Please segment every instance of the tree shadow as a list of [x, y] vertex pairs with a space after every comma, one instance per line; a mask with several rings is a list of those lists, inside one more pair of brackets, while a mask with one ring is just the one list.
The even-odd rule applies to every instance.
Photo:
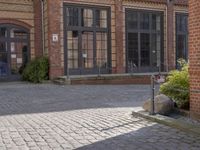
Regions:
[[[157, 124], [156, 124], [145, 127], [141, 127], [140, 129], [123, 134], [100, 141], [86, 145], [76, 149], [77, 150], [174, 150], [178, 148], [181, 150], [184, 149], [199, 149], [200, 145], [200, 144], [197, 139], [194, 135], [186, 134], [176, 129], [173, 129], [169, 127]], [[115, 127], [118, 128], [120, 127]]]

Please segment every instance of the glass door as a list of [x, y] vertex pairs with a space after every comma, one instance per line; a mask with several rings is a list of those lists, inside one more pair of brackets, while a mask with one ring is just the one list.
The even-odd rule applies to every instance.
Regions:
[[6, 27], [0, 27], [0, 77], [3, 77], [8, 75], [8, 47], [7, 40], [6, 40], [8, 36], [8, 32]]
[[28, 32], [25, 29], [15, 26], [16, 25], [4, 24], [2, 25], [0, 25], [0, 77], [2, 77], [12, 79], [19, 78], [20, 75], [28, 62], [29, 56], [29, 41], [28, 43], [29, 36]]
[[164, 65], [163, 54], [162, 52], [163, 48], [162, 38], [163, 30], [162, 25], [163, 27], [162, 20], [163, 14], [159, 12], [140, 10], [133, 10], [129, 9], [127, 10], [126, 11], [126, 24], [127, 52], [127, 72], [156, 72], [161, 71], [162, 65]]
[[65, 11], [64, 17], [65, 39], [65, 74], [76, 75], [96, 74], [101, 73], [109, 73], [111, 64], [110, 56], [111, 54], [110, 46], [109, 41], [110, 43], [109, 22], [109, 13], [108, 8], [89, 7], [72, 5], [70, 6], [66, 5], [64, 9]]
[[5, 76], [9, 75], [8, 74], [8, 58], [7, 55], [8, 57], [7, 48], [7, 43], [3, 41], [0, 41], [0, 77]]

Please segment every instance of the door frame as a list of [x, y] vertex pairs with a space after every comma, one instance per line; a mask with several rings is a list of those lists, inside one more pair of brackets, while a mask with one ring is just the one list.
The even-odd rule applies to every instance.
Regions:
[[[150, 10], [142, 9], [126, 8], [125, 11], [125, 25], [126, 43], [126, 72], [129, 73], [130, 73], [129, 69], [129, 64], [128, 60], [129, 56], [128, 53], [128, 49], [129, 45], [128, 44], [128, 34], [131, 33], [137, 33], [138, 37], [138, 56], [139, 68], [135, 69], [134, 68], [132, 73], [134, 72], [139, 73], [151, 72], [164, 71], [164, 12], [159, 10]], [[159, 31], [160, 32], [161, 42], [160, 60], [160, 65], [161, 65], [159, 70], [155, 71], [155, 68], [151, 68], [152, 66], [152, 53], [149, 54], [150, 60], [150, 66], [148, 67], [143, 67], [143, 68], [139, 65], [141, 60], [141, 33], [149, 33], [150, 38], [149, 39], [150, 50], [151, 52], [151, 47], [152, 33], [156, 33], [157, 34], [158, 32], [153, 32], [151, 31], [153, 30], [149, 29], [150, 30], [140, 29], [140, 15], [138, 15], [142, 13], [148, 13], [153, 14], [153, 13], [162, 15], [161, 16], [161, 30]], [[132, 13], [135, 12], [136, 12], [138, 16], [138, 20], [137, 23], [138, 29], [136, 29], [128, 30], [128, 17], [127, 19], [128, 14]], [[152, 19], [153, 18], [149, 18], [149, 27], [151, 28]]]
[[[99, 70], [100, 69], [96, 67], [96, 58], [94, 57], [96, 54], [96, 35], [95, 35], [98, 31], [107, 33], [107, 63], [108, 69], [106, 68], [101, 68], [101, 72], [102, 74], [106, 74], [112, 72], [111, 67], [112, 66], [111, 57], [112, 52], [111, 47], [111, 8], [106, 6], [101, 6], [89, 5], [81, 4], [65, 3], [64, 1], [63, 6], [63, 16], [64, 24], [63, 22], [64, 36], [64, 74], [67, 75], [81, 75], [94, 74], [98, 74]], [[95, 20], [94, 10], [102, 9], [107, 11], [107, 28], [105, 29], [98, 29], [93, 26], [94, 27], [81, 27], [80, 25], [76, 27], [75, 26], [69, 27], [71, 26], [67, 26], [67, 16], [66, 11], [65, 11], [67, 7], [72, 7], [76, 8], [77, 6], [79, 9], [78, 8], [79, 12], [81, 8], [92, 9], [93, 11], [93, 17], [94, 15], [93, 24]], [[93, 63], [94, 67], [92, 68], [83, 68], [82, 63], [81, 47], [82, 43], [82, 37], [80, 32], [84, 32], [82, 31], [89, 32], [93, 32], [94, 43], [93, 44]], [[78, 68], [76, 69], [69, 69], [68, 66], [68, 57], [67, 38], [67, 32], [70, 31], [78, 31]], [[80, 23], [82, 18], [80, 17], [78, 17], [78, 23]], [[81, 65], [81, 69], [80, 67]]]
[[[11, 43], [13, 42], [17, 43], [18, 42], [23, 42], [27, 43], [27, 50], [28, 48], [27, 54], [28, 60], [29, 62], [31, 57], [30, 50], [30, 31], [29, 29], [19, 25], [7, 23], [0, 23], [0, 27], [6, 27], [8, 34], [7, 32], [7, 37], [0, 38], [0, 40], [5, 41], [7, 44], [7, 64], [8, 74], [5, 76], [0, 76], [0, 81], [7, 81], [18, 80], [22, 77], [18, 74], [19, 75], [13, 75], [11, 72]], [[10, 31], [13, 27], [14, 28], [22, 30], [27, 33], [27, 39], [11, 38], [10, 35]]]

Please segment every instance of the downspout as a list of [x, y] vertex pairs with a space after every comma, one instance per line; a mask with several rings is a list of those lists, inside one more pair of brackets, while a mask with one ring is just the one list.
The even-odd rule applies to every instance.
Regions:
[[167, 0], [166, 11], [166, 28], [167, 26], [166, 31], [166, 72], [169, 72], [169, 68], [168, 65], [169, 61], [168, 60], [168, 8], [169, 0]]
[[41, 0], [41, 11], [42, 15], [41, 13], [42, 21], [41, 20], [42, 28], [42, 45], [43, 55], [46, 55], [45, 50], [45, 32], [44, 28], [45, 30], [44, 23], [44, 0]]

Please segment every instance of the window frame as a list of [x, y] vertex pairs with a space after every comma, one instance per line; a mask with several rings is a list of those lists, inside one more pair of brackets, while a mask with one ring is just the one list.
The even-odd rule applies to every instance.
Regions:
[[[188, 61], [189, 55], [188, 57], [189, 46], [188, 44], [189, 40], [188, 42], [189, 38], [188, 40], [189, 36], [189, 31], [188, 24], [189, 14], [185, 12], [176, 12], [175, 15], [175, 23], [176, 29], [175, 27], [176, 31], [175, 33], [176, 43], [175, 42], [176, 46], [175, 51], [176, 55], [175, 62], [177, 70], [179, 68], [178, 63], [179, 62], [177, 62], [179, 58], [178, 57], [178, 35], [182, 35], [184, 36], [186, 41], [185, 42], [184, 44], [186, 49], [185, 49], [184, 53], [186, 57], [187, 58], [182, 58], [187, 60], [185, 61]], [[184, 16], [187, 17], [187, 25], [186, 23], [187, 28], [186, 31], [182, 31], [178, 30], [178, 22], [179, 24], [178, 20], [178, 16], [179, 18], [180, 16]]]
[[[151, 72], [153, 71], [154, 73], [154, 68], [153, 70], [152, 65], [153, 61], [151, 59], [152, 59], [152, 55], [151, 51], [152, 47], [151, 40], [152, 42], [152, 35], [155, 34], [160, 34], [161, 45], [160, 48], [160, 65], [159, 72], [164, 71], [165, 67], [164, 69], [164, 12], [162, 11], [151, 10], [139, 9], [126, 8], [125, 10], [125, 14], [126, 38], [126, 72], [128, 73], [130, 72], [129, 65], [129, 46], [128, 42], [129, 42], [128, 34], [131, 33], [136, 33], [138, 36], [138, 65], [137, 69], [131, 69], [131, 72]], [[150, 36], [150, 54], [150, 63], [149, 67], [144, 68], [140, 65], [141, 61], [141, 34], [143, 33], [148, 33]], [[128, 15], [135, 12], [136, 14], [137, 12], [137, 29], [129, 29], [128, 20]], [[149, 14], [149, 29], [141, 29], [141, 22], [140, 15], [142, 14]], [[153, 14], [158, 14], [161, 16], [160, 21], [160, 31], [152, 29], [153, 26], [152, 19]]]
[[[64, 2], [63, 7], [64, 5], [63, 9], [64, 23], [63, 22], [64, 28], [63, 26], [64, 32], [64, 70], [65, 74], [97, 74], [98, 72], [98, 68], [96, 68], [97, 61], [96, 60], [96, 54], [97, 50], [96, 45], [96, 40], [97, 32], [99, 32], [106, 33], [108, 38], [107, 41], [107, 51], [108, 49], [107, 56], [107, 62], [108, 70], [103, 70], [102, 68], [102, 73], [110, 73], [111, 71], [111, 69], [110, 69], [112, 65], [111, 56], [112, 51], [111, 50], [111, 9], [110, 7], [102, 6], [87, 5], [66, 3]], [[94, 36], [93, 45], [93, 60], [94, 58], [93, 65], [94, 67], [91, 69], [86, 69], [83, 67], [81, 53], [82, 37], [81, 33], [84, 32], [93, 32], [93, 38]], [[76, 69], [72, 69], [68, 68], [68, 55], [67, 36], [67, 32], [70, 31], [78, 31], [78, 39], [79, 37], [78, 46], [78, 56], [78, 68]], [[78, 26], [67, 26], [67, 21], [66, 9], [70, 7], [71, 8], [78, 8], [79, 13], [78, 16]], [[95, 16], [96, 10], [105, 10], [107, 13], [107, 28], [103, 28], [97, 27], [95, 22], [96, 20], [96, 14]], [[83, 26], [82, 27], [82, 23], [83, 19], [81, 15], [81, 10], [84, 9], [92, 9], [93, 13], [93, 24], [91, 27]]]

